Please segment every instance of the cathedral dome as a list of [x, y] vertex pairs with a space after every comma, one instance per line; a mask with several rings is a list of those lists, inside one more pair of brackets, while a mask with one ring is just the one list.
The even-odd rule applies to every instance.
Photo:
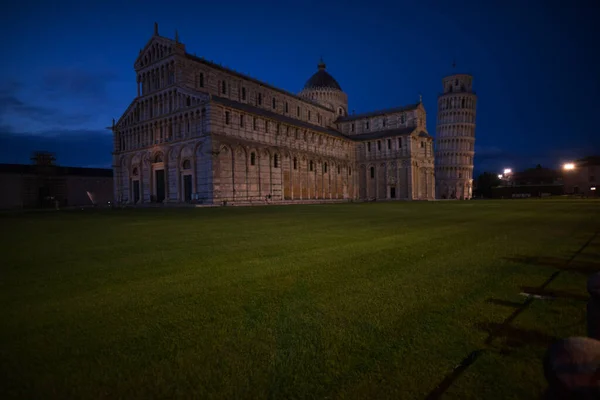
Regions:
[[304, 86], [304, 90], [317, 89], [325, 88], [334, 89], [342, 91], [341, 87], [335, 79], [329, 73], [325, 71], [326, 66], [322, 59], [318, 65], [318, 71], [309, 78]]

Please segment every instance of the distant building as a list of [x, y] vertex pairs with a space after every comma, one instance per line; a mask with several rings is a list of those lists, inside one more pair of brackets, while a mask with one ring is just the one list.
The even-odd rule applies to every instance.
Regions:
[[435, 196], [433, 139], [426, 130], [426, 113], [422, 102], [358, 115], [348, 111], [348, 97], [322, 61], [297, 95], [187, 52], [177, 35], [172, 39], [159, 35], [156, 24], [154, 34], [139, 54], [134, 66], [137, 82], [137, 94], [119, 119], [113, 123], [114, 145], [113, 159], [116, 201], [132, 204], [149, 203], [175, 203], [195, 201], [210, 204], [264, 202], [307, 202], [327, 200], [375, 199], [433, 200]]
[[574, 168], [569, 170], [563, 170], [565, 193], [570, 194], [580, 194], [588, 196], [598, 196], [598, 190], [600, 190], [600, 156], [590, 156], [579, 160], [574, 163]]
[[58, 166], [54, 164], [54, 158], [50, 153], [38, 152], [32, 159], [35, 164], [0, 164], [0, 209], [52, 208], [57, 206], [61, 207], [100, 204], [105, 204], [113, 199], [113, 186], [112, 169], [88, 168]]
[[553, 169], [544, 168], [539, 165], [535, 168], [530, 168], [523, 171], [519, 171], [505, 175], [502, 179], [501, 185], [492, 189], [493, 198], [510, 198], [533, 197], [541, 197], [551, 195], [562, 195], [564, 192], [564, 184], [561, 172]]

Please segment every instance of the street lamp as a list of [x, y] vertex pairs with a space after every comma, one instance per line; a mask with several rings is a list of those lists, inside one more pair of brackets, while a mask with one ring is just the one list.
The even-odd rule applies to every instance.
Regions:
[[497, 175], [499, 179], [502, 179], [503, 178], [503, 174], [499, 174]]
[[566, 163], [563, 165], [563, 169], [566, 170], [574, 170], [575, 168], [575, 164], [573, 163]]
[[504, 172], [505, 175], [510, 174], [512, 173], [512, 169], [508, 168], [506, 168], [505, 167]]

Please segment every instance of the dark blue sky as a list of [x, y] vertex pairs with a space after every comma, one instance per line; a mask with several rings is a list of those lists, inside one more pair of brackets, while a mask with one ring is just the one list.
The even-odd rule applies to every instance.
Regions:
[[451, 63], [456, 60], [456, 71], [472, 73], [478, 97], [475, 172], [497, 171], [506, 166], [522, 168], [540, 164], [551, 166], [572, 158], [600, 152], [600, 133], [594, 120], [600, 109], [600, 62], [598, 54], [600, 7], [597, 1], [417, 1], [232, 1], [214, 2], [62, 0], [58, 2], [36, 1], [15, 2], [4, 16], [0, 31], [5, 39], [0, 86], [0, 162], [29, 162], [30, 152], [39, 148], [56, 152], [59, 165], [110, 166], [112, 145], [110, 132], [104, 129], [125, 110], [136, 94], [133, 61], [152, 34], [154, 21], [158, 22], [161, 35], [173, 37], [176, 28], [189, 51], [296, 93], [315, 71], [319, 56], [323, 56], [329, 70], [349, 96], [349, 109], [359, 112], [414, 103], [421, 92], [428, 115], [428, 131], [435, 134], [436, 103], [443, 76], [452, 72]]

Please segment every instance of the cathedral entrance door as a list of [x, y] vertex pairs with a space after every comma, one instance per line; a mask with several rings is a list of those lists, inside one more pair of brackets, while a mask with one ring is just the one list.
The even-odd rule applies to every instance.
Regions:
[[134, 204], [137, 204], [139, 202], [140, 198], [140, 187], [139, 180], [134, 180], [133, 183], [133, 198]]
[[391, 188], [390, 186], [390, 198], [395, 199], [396, 197], [396, 189], [393, 185]]
[[191, 201], [192, 183], [192, 175], [184, 175], [183, 178], [184, 196], [184, 200], [185, 202], [189, 202]]
[[290, 177], [290, 172], [288, 171], [284, 171], [283, 176], [283, 189], [284, 199], [287, 200], [291, 200], [291, 196]]
[[156, 201], [160, 203], [164, 202], [165, 196], [165, 173], [164, 169], [160, 169], [155, 171], [156, 193]]

